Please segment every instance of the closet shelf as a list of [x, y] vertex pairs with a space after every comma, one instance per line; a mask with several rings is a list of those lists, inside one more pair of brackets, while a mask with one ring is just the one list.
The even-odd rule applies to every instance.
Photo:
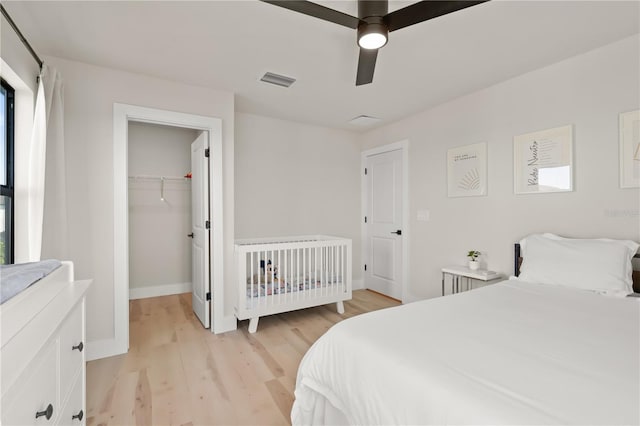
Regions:
[[160, 181], [160, 199], [162, 202], [166, 202], [164, 195], [165, 189], [165, 182], [169, 181], [172, 182], [182, 183], [186, 183], [192, 179], [187, 177], [171, 176], [161, 176], [139, 175], [129, 176], [130, 181]]
[[185, 177], [181, 176], [163, 176], [141, 175], [136, 175], [134, 176], [129, 176], [127, 177], [131, 180], [142, 180], [175, 181], [190, 181], [190, 178]]

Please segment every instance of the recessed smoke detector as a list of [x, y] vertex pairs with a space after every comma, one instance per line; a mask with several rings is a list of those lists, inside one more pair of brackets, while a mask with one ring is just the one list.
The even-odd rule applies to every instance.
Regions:
[[284, 87], [290, 87], [296, 80], [296, 79], [289, 77], [269, 72], [266, 72], [260, 80], [264, 82], [270, 83], [276, 85]]
[[347, 123], [360, 127], [364, 127], [372, 125], [380, 121], [382, 119], [374, 117], [365, 115], [361, 115], [354, 118]]

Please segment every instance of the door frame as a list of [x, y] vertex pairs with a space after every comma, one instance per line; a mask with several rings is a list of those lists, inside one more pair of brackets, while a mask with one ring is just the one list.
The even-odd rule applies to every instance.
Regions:
[[[366, 197], [367, 193], [366, 182], [364, 171], [366, 164], [367, 157], [374, 155], [400, 150], [402, 153], [402, 164], [403, 168], [402, 175], [402, 230], [403, 234], [402, 247], [403, 254], [402, 265], [402, 270], [403, 276], [401, 285], [402, 289], [402, 302], [404, 303], [413, 300], [409, 292], [408, 283], [410, 282], [409, 267], [409, 240], [410, 236], [409, 205], [409, 140], [401, 140], [401, 141], [381, 146], [367, 150], [361, 152], [361, 254], [362, 260], [361, 271], [368, 262], [366, 246], [367, 242], [367, 231], [364, 218], [367, 214]], [[364, 288], [367, 288], [366, 277], [363, 273], [363, 282]]]
[[211, 332], [223, 325], [224, 296], [223, 205], [222, 136], [222, 120], [217, 118], [117, 103], [113, 104], [114, 172], [114, 198], [113, 202], [114, 224], [114, 328], [115, 342], [114, 353], [107, 356], [129, 352], [129, 248], [128, 211], [128, 122], [138, 122], [165, 125], [207, 131], [210, 153], [210, 174], [209, 189], [210, 193], [209, 210], [211, 224], [210, 245], [210, 281], [212, 297], [211, 310]]

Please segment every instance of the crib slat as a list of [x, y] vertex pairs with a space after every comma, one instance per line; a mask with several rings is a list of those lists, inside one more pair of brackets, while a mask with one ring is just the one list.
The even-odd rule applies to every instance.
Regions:
[[264, 300], [264, 297], [266, 293], [267, 271], [267, 258], [268, 256], [266, 252], [262, 254], [262, 258], [263, 270], [261, 274], [259, 282], [260, 282], [260, 285], [258, 289], [259, 295], [259, 303], [262, 304]]
[[328, 247], [323, 247], [321, 250], [323, 269], [322, 268], [323, 273], [324, 281], [323, 279], [324, 285], [324, 287], [320, 289], [321, 297], [326, 292], [328, 284], [328, 269], [327, 271], [328, 265], [328, 257], [327, 253], [328, 251]]
[[[305, 263], [307, 264], [306, 268], [310, 268], [309, 267], [310, 257], [309, 259], [310, 254], [307, 253], [308, 249], [310, 252], [310, 249], [305, 248], [302, 250], [302, 254], [303, 264]], [[301, 290], [305, 290], [307, 284], [308, 283], [306, 282], [311, 280], [311, 276], [306, 275], [307, 271], [303, 266], [303, 272], [302, 270], [303, 277], [302, 286]], [[300, 297], [303, 298], [302, 294]]]
[[334, 293], [336, 294], [340, 292], [339, 271], [340, 260], [339, 258], [340, 246], [336, 246], [334, 249], [335, 253], [335, 264], [334, 289]]
[[321, 267], [320, 272], [321, 277], [320, 280], [320, 287], [319, 291], [321, 297], [323, 294], [323, 284], [325, 284], [326, 280], [326, 260], [325, 253], [326, 249], [325, 247], [321, 247], [319, 251], [319, 259]]
[[342, 245], [340, 245], [336, 247], [337, 253], [337, 260], [336, 271], [337, 269], [336, 276], [336, 291], [337, 293], [341, 293], [342, 280], [341, 276], [342, 254]]
[[[298, 291], [296, 295], [296, 300], [300, 300], [300, 280], [303, 279], [301, 274], [300, 273], [300, 249], [296, 249], [296, 259], [297, 269], [298, 267], [296, 274], [297, 279], [296, 284], [298, 287]], [[304, 255], [303, 258], [304, 260]]]
[[330, 277], [332, 287], [331, 288], [331, 292], [329, 293], [334, 293], [337, 283], [335, 279], [335, 247], [332, 246], [330, 249], [331, 249], [331, 279]]
[[342, 244], [340, 247], [340, 253], [341, 267], [340, 272], [341, 270], [341, 283], [342, 285], [341, 290], [343, 294], [344, 292], [345, 281], [344, 279], [345, 275], [344, 268], [344, 247]]
[[[251, 281], [250, 289], [250, 293], [249, 300], [251, 301], [251, 305], [253, 305], [254, 289], [254, 252], [250, 252], [249, 254], [250, 270], [250, 283]], [[242, 297], [247, 297], [245, 296], [247, 295], [243, 294], [239, 296]]]

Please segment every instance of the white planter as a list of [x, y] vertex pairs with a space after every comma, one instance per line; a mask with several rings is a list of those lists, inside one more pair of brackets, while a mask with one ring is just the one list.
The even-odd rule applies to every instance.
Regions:
[[469, 268], [472, 270], [478, 270], [480, 265], [481, 264], [477, 261], [469, 261]]

